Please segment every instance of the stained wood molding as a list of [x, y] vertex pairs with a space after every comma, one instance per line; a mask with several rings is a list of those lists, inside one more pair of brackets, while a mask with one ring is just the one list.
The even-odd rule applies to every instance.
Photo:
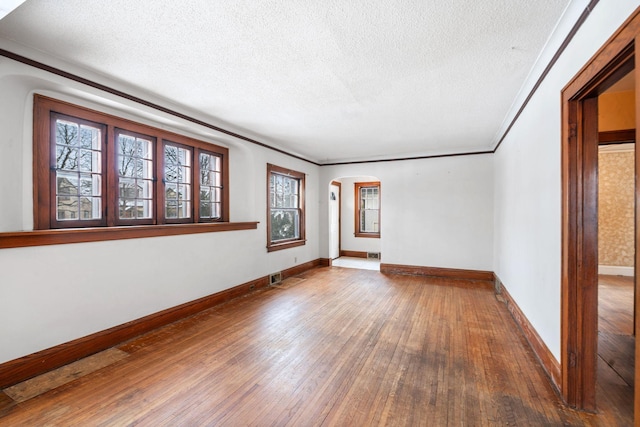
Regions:
[[282, 279], [290, 277], [295, 276], [311, 269], [322, 266], [328, 266], [329, 264], [328, 259], [323, 258], [319, 258], [314, 260], [286, 269], [282, 271]]
[[[400, 274], [426, 276], [455, 279], [472, 280], [486, 282], [493, 282], [494, 278], [494, 273], [490, 271], [474, 270], [456, 269], [433, 267], [417, 266], [380, 263], [380, 269], [381, 273], [388, 274]], [[488, 283], [492, 287], [492, 283]]]
[[[152, 314], [78, 339], [0, 364], [0, 389], [13, 385], [111, 347], [140, 335], [190, 316], [230, 300], [244, 295], [269, 285], [269, 276], [264, 276], [223, 291]], [[316, 259], [282, 271], [283, 278], [290, 277], [319, 266], [328, 266], [328, 259]]]
[[352, 257], [361, 258], [367, 258], [367, 252], [359, 251], [344, 250], [340, 250], [340, 256]]
[[559, 392], [561, 388], [561, 372], [560, 365], [528, 319], [517, 304], [498, 277], [496, 279], [500, 284], [497, 288], [505, 303], [515, 322], [525, 337], [539, 362], [547, 374], [556, 390]]
[[624, 129], [626, 130], [605, 131], [599, 132], [598, 137], [598, 141], [599, 145], [619, 144], [624, 143], [635, 143], [636, 137], [636, 129]]
[[113, 240], [154, 237], [240, 230], [257, 229], [258, 222], [222, 222], [220, 223], [178, 224], [133, 226], [109, 227], [101, 227], [78, 229], [64, 229], [11, 232], [0, 233], [0, 249], [10, 248], [66, 244]]
[[331, 259], [327, 258], [319, 258], [318, 261], [320, 267], [327, 267], [331, 266]]

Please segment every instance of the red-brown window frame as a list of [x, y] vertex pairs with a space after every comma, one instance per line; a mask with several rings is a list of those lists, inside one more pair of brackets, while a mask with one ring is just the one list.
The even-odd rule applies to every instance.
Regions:
[[[101, 180], [102, 215], [100, 219], [86, 220], [71, 220], [59, 221], [57, 218], [57, 208], [51, 208], [49, 214], [50, 228], [98, 227], [107, 225], [105, 211], [105, 197], [108, 185], [106, 178]], [[101, 153], [101, 171], [107, 170], [106, 142], [107, 126], [102, 123], [92, 121], [59, 112], [53, 112], [50, 114], [49, 127], [50, 135], [56, 133], [56, 119], [59, 118], [95, 127], [101, 129], [101, 139], [100, 143]], [[56, 168], [49, 163], [48, 186], [49, 200], [55, 201], [57, 195]], [[56, 144], [49, 142], [48, 151], [49, 161], [51, 163], [56, 156]]]
[[[106, 194], [108, 198], [106, 202], [107, 208], [106, 212], [109, 219], [106, 223], [110, 226], [141, 225], [151, 225], [158, 224], [157, 218], [160, 214], [159, 207], [157, 200], [158, 195], [157, 190], [157, 185], [153, 186], [154, 192], [152, 207], [153, 210], [151, 218], [137, 219], [119, 218], [119, 181], [117, 159], [117, 151], [110, 153], [105, 151], [103, 156], [108, 157], [107, 179], [108, 183]], [[113, 130], [112, 136], [109, 140], [116, 151], [117, 140], [117, 136], [122, 133], [139, 138], [146, 138], [152, 140], [153, 163], [152, 163], [154, 182], [157, 184], [158, 168], [158, 164], [161, 160], [157, 157], [159, 152], [157, 137], [117, 126], [113, 128], [108, 128]]]
[[[143, 221], [130, 223], [132, 225], [164, 225], [168, 223], [164, 215], [164, 199], [161, 194], [165, 186], [157, 179], [160, 173], [164, 174], [164, 140], [190, 147], [193, 153], [193, 173], [201, 151], [220, 156], [222, 160], [222, 195], [221, 218], [215, 222], [229, 222], [228, 159], [228, 149], [164, 130], [40, 95], [34, 95], [34, 164], [33, 170], [34, 184], [34, 230], [47, 230], [61, 228], [117, 227], [124, 223], [117, 220], [117, 203], [118, 191], [116, 162], [113, 149], [107, 148], [115, 145], [115, 129], [119, 129], [155, 138], [154, 165], [155, 170], [154, 201], [154, 219], [147, 224]], [[64, 221], [64, 225], [54, 220], [56, 214], [51, 192], [55, 182], [55, 171], [52, 171], [52, 148], [51, 140], [53, 128], [52, 114], [59, 114], [95, 124], [103, 124], [106, 129], [103, 136], [107, 149], [103, 148], [103, 163], [106, 163], [106, 172], [103, 178], [103, 183], [106, 187], [106, 191], [103, 195], [103, 218], [98, 225], [91, 221]], [[195, 209], [199, 184], [192, 181], [192, 190], [194, 194], [192, 198], [193, 219], [190, 223], [199, 223], [199, 209]], [[213, 222], [206, 218], [203, 222]]]
[[199, 222], [197, 219], [196, 212], [195, 203], [196, 193], [194, 180], [196, 175], [195, 170], [195, 162], [198, 161], [198, 151], [193, 147], [165, 139], [161, 142], [162, 148], [162, 158], [158, 160], [161, 167], [159, 174], [161, 182], [162, 181], [160, 186], [162, 190], [158, 195], [158, 204], [161, 208], [163, 213], [166, 214], [166, 174], [165, 149], [166, 145], [170, 145], [191, 151], [192, 160], [191, 171], [191, 182], [192, 190], [190, 214], [190, 218], [167, 218], [165, 214], [165, 224], [171, 224]]
[[[306, 221], [305, 208], [305, 175], [304, 173], [281, 167], [271, 164], [267, 164], [266, 197], [266, 206], [267, 240], [267, 251], [269, 252], [305, 245], [306, 243], [305, 225]], [[299, 198], [300, 222], [299, 226], [300, 234], [299, 238], [283, 241], [273, 242], [271, 239], [271, 215], [270, 192], [270, 180], [272, 174], [278, 174], [297, 179], [299, 180]]]
[[[376, 238], [380, 238], [380, 229], [381, 199], [381, 192], [380, 181], [374, 182], [358, 182], [354, 183], [354, 217], [355, 221], [354, 228], [354, 237]], [[378, 187], [378, 224], [379, 232], [365, 232], [361, 231], [360, 224], [360, 188]]]

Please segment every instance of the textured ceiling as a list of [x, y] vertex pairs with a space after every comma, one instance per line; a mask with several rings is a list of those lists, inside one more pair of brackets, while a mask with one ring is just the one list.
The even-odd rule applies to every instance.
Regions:
[[162, 0], [28, 0], [0, 22], [0, 37], [139, 88], [142, 94], [149, 93], [183, 106], [185, 112], [196, 111], [209, 122], [318, 162], [358, 160], [492, 150], [500, 126], [525, 79], [569, 0], [385, 0], [333, 0], [313, 1], [291, 0], [196, 0], [188, 1]]

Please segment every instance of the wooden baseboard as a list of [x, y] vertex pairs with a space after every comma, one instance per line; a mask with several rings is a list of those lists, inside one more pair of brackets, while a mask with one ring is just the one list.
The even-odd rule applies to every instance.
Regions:
[[[109, 348], [140, 335], [169, 324], [225, 302], [269, 285], [268, 275], [226, 290], [152, 314], [78, 339], [0, 364], [0, 389], [8, 387], [98, 352]], [[315, 267], [328, 265], [328, 260], [318, 259], [282, 271], [284, 278], [296, 275]]]
[[499, 293], [503, 298], [508, 309], [516, 323], [521, 330], [539, 362], [547, 374], [557, 391], [561, 390], [561, 371], [559, 363], [521, 310], [498, 277], [496, 279], [499, 283]]
[[340, 256], [352, 257], [363, 258], [367, 258], [367, 252], [359, 251], [341, 250], [340, 252]]
[[473, 270], [455, 269], [432, 267], [403, 265], [380, 263], [380, 269], [381, 273], [388, 274], [400, 274], [425, 276], [454, 279], [471, 280], [487, 282], [492, 282], [494, 279], [494, 275], [492, 271]]
[[317, 261], [319, 261], [319, 266], [326, 267], [331, 266], [331, 259], [329, 258], [321, 258]]
[[306, 271], [317, 267], [324, 266], [328, 266], [328, 259], [324, 259], [318, 258], [318, 259], [301, 264], [282, 271], [282, 279], [286, 279], [287, 277], [291, 277], [302, 273]]

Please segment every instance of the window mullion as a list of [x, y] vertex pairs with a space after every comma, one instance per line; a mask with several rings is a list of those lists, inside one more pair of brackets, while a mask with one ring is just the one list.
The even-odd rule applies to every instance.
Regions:
[[107, 129], [107, 133], [105, 141], [106, 147], [105, 146], [107, 160], [106, 175], [107, 188], [105, 194], [105, 198], [106, 204], [105, 211], [107, 219], [107, 226], [115, 226], [117, 211], [116, 212], [118, 194], [117, 193], [117, 170], [116, 153], [115, 130], [113, 125], [108, 125]]
[[166, 205], [165, 190], [166, 192], [165, 173], [165, 161], [164, 150], [165, 142], [158, 136], [156, 141], [163, 141], [160, 143], [156, 143], [155, 152], [154, 190], [156, 195], [154, 206], [156, 214], [156, 224], [167, 224], [166, 211], [165, 207]]
[[193, 149], [192, 170], [192, 215], [195, 223], [200, 222], [200, 178], [201, 174], [200, 169], [200, 159], [201, 149]]

